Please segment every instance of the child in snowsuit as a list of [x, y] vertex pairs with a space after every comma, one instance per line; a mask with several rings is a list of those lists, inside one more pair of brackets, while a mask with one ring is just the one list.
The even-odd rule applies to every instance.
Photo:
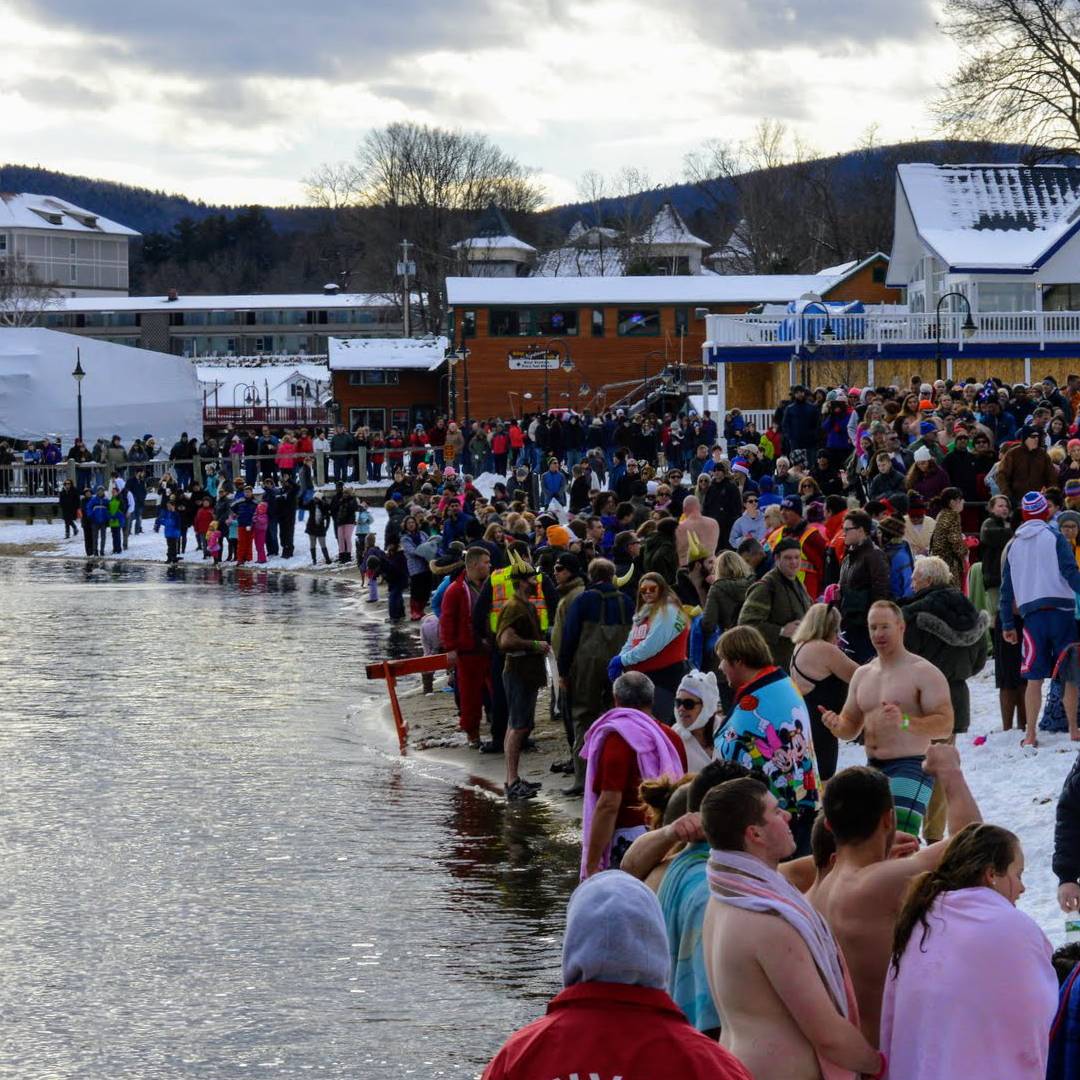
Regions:
[[215, 566], [221, 562], [222, 550], [222, 534], [220, 530], [218, 522], [215, 520], [210, 522], [205, 537], [204, 557], [211, 557]]
[[256, 508], [253, 524], [253, 539], [258, 563], [263, 564], [267, 563], [267, 534], [270, 522], [268, 504], [260, 502]]

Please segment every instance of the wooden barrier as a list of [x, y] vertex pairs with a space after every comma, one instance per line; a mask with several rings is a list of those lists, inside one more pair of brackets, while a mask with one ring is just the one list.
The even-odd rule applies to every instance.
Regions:
[[383, 680], [387, 684], [393, 716], [398, 735], [401, 755], [406, 753], [408, 733], [408, 725], [402, 715], [396, 691], [396, 680], [400, 677], [414, 674], [431, 673], [448, 669], [447, 654], [442, 653], [426, 656], [384, 661], [366, 666], [366, 673], [368, 680]]

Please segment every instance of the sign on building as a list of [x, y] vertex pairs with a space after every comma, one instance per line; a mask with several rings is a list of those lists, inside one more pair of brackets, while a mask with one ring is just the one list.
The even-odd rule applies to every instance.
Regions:
[[508, 363], [510, 370], [557, 370], [560, 365], [561, 355], [557, 352], [544, 350], [524, 349], [516, 349], [508, 351]]

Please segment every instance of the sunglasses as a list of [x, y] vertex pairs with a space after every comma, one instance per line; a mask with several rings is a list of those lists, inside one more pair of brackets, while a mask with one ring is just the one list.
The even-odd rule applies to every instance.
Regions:
[[674, 700], [675, 707], [686, 710], [691, 710], [703, 704], [699, 700], [690, 698], [678, 698]]

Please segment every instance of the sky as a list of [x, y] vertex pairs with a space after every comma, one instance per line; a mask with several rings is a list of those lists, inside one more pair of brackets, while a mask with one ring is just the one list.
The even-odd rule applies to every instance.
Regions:
[[662, 6], [645, 0], [400, 0], [388, 2], [257, 0], [0, 0], [4, 61], [0, 73], [3, 160], [177, 192], [214, 203], [298, 204], [304, 202], [303, 178], [321, 163], [350, 159], [367, 131], [401, 120], [481, 132], [536, 172], [551, 204], [574, 201], [587, 170], [612, 178], [623, 166], [642, 170], [654, 185], [680, 181], [685, 156], [710, 139], [744, 140], [763, 117], [781, 121], [806, 144], [823, 153], [849, 150], [872, 124], [883, 142], [934, 134], [926, 106], [955, 62], [954, 50], [935, 25], [935, 0], [667, 0]]

